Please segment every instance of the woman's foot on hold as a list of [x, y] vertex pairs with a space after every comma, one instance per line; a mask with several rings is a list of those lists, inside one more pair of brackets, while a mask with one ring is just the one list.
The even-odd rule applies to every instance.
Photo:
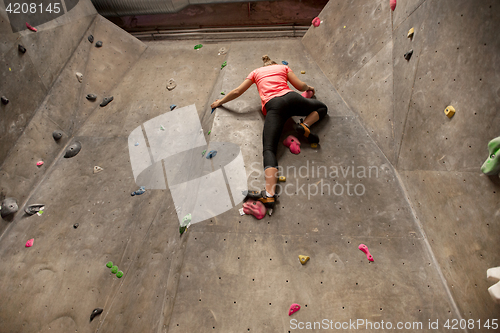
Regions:
[[261, 192], [257, 191], [245, 191], [242, 193], [246, 196], [245, 197], [244, 201], [251, 199], [259, 201], [263, 203], [265, 207], [270, 209], [274, 209], [276, 199], [276, 195], [272, 196], [268, 196], [266, 190], [262, 190]]
[[319, 137], [315, 134], [311, 132], [309, 126], [303, 122], [303, 118], [302, 120], [301, 118], [300, 123], [295, 124], [294, 128], [296, 132], [302, 135], [307, 138], [310, 143], [319, 143]]

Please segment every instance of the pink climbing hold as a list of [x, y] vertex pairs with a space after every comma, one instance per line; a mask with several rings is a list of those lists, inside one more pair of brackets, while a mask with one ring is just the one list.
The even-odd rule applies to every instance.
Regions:
[[37, 32], [37, 29], [33, 27], [28, 23], [26, 21], [26, 25], [28, 29], [32, 31]]
[[27, 241], [25, 246], [28, 247], [34, 246], [33, 245], [34, 239], [31, 239]]
[[259, 220], [263, 218], [266, 214], [266, 208], [263, 203], [259, 201], [255, 201], [250, 199], [246, 201], [243, 205], [243, 212], [248, 215], [252, 215], [258, 219]]
[[360, 250], [366, 254], [368, 260], [373, 262], [374, 261], [373, 257], [370, 253], [367, 246], [363, 244], [360, 244], [358, 248], [360, 249], [358, 250]]
[[299, 309], [300, 311], [300, 305], [295, 303], [291, 305], [289, 311], [289, 316], [298, 311]]
[[396, 7], [397, 0], [390, 0], [390, 7], [392, 11], [394, 11]]
[[42, 161], [40, 161], [35, 164], [39, 167], [43, 165], [45, 163]]
[[320, 25], [321, 21], [318, 17], [315, 17], [312, 21], [312, 23], [314, 27], [318, 27]]
[[291, 135], [289, 135], [283, 142], [284, 145], [289, 148], [292, 153], [295, 154], [299, 154], [300, 152], [300, 146], [301, 144], [299, 140], [295, 137]]
[[308, 90], [308, 91], [303, 92], [301, 95], [306, 98], [312, 98], [313, 96], [313, 92], [312, 90]]

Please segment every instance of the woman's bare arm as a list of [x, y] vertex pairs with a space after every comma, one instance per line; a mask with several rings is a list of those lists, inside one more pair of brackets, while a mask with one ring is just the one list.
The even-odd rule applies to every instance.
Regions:
[[253, 83], [250, 79], [245, 79], [242, 84], [238, 87], [234, 89], [226, 95], [221, 100], [217, 100], [211, 104], [211, 107], [214, 108], [221, 106], [221, 105], [237, 98], [243, 94]]
[[315, 90], [313, 89], [315, 88], [308, 85], [302, 81], [292, 72], [288, 72], [288, 76], [287, 74], [288, 79], [290, 82], [297, 90], [302, 91], [312, 91], [314, 96]]

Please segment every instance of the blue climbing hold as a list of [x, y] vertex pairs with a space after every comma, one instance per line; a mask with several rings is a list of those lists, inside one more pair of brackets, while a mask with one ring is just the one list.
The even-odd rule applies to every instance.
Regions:
[[213, 114], [213, 112], [214, 112], [216, 108], [212, 108], [211, 114]]
[[217, 152], [218, 151], [212, 150], [207, 154], [206, 158], [208, 159], [212, 159], [211, 158], [216, 156]]
[[288, 65], [288, 62], [286, 61], [282, 61], [283, 66], [284, 65]]
[[170, 106], [170, 110], [172, 110], [178, 105], [173, 104], [171, 105]]
[[138, 146], [140, 144], [137, 142], [136, 141], [135, 146]]
[[145, 191], [145, 187], [143, 186], [141, 186], [140, 189], [131, 193], [131, 196], [140, 195], [144, 193]]

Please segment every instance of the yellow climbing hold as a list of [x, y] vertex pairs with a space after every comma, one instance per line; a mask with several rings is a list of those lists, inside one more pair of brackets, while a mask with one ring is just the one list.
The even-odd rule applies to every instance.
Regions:
[[285, 182], [286, 181], [286, 177], [284, 176], [280, 176], [278, 180], [281, 182]]
[[306, 72], [305, 71], [301, 71], [301, 74], [305, 74]]
[[308, 262], [306, 261], [309, 261], [310, 257], [308, 256], [299, 255], [299, 260], [303, 266], [304, 265]]
[[344, 30], [346, 27], [347, 26], [344, 26]]
[[412, 27], [409, 31], [407, 36], [408, 38], [412, 38], [414, 33], [414, 28]]
[[316, 143], [311, 143], [311, 148], [317, 148], [318, 146], [318, 144]]
[[453, 106], [448, 106], [444, 111], [446, 115], [449, 118], [453, 117], [454, 113], [455, 115], [455, 110]]

